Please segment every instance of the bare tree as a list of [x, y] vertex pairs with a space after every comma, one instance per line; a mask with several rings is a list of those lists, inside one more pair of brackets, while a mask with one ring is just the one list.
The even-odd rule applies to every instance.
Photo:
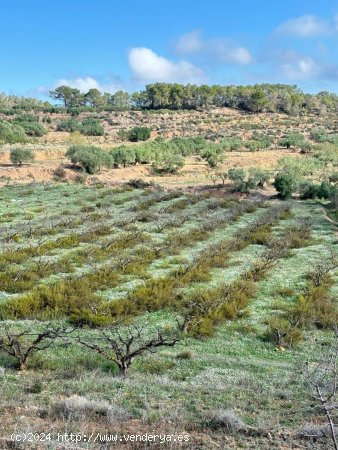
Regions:
[[76, 339], [80, 344], [100, 354], [107, 360], [116, 364], [118, 367], [120, 375], [124, 376], [131, 365], [135, 357], [139, 356], [146, 352], [155, 353], [160, 347], [169, 346], [173, 346], [179, 341], [177, 333], [166, 334], [163, 330], [158, 330], [153, 336], [147, 336], [148, 334], [144, 327], [133, 325], [122, 327], [116, 324], [105, 330], [100, 330], [100, 335], [94, 339], [84, 338], [79, 335]]
[[312, 391], [312, 397], [317, 403], [316, 407], [324, 414], [327, 422], [334, 450], [338, 450], [338, 444], [335, 429], [335, 416], [338, 410], [338, 399], [337, 395], [338, 391], [338, 369], [337, 365], [338, 357], [338, 331], [335, 327], [335, 343], [324, 359], [314, 365], [309, 362], [306, 365], [306, 377]]
[[338, 268], [338, 255], [331, 250], [330, 251], [330, 256], [326, 262], [317, 264], [312, 272], [309, 273], [309, 277], [315, 286], [319, 286], [330, 278], [330, 272], [331, 272]]
[[54, 342], [57, 338], [62, 337], [72, 332], [74, 330], [62, 327], [58, 327], [47, 323], [40, 332], [33, 333], [31, 327], [22, 331], [16, 331], [10, 328], [9, 324], [2, 324], [0, 328], [0, 350], [15, 358], [19, 364], [19, 370], [25, 370], [28, 358], [38, 351], [42, 351], [48, 349]]

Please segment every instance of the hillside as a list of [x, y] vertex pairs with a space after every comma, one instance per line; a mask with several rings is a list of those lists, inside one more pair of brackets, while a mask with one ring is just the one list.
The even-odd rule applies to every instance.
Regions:
[[[28, 449], [72, 448], [73, 443], [65, 440], [65, 433], [77, 433], [77, 449], [112, 449], [111, 439], [118, 439], [123, 449], [140, 449], [139, 443], [125, 439], [124, 435], [164, 434], [169, 440], [143, 448], [222, 449], [281, 449], [328, 448], [330, 435], [323, 412], [315, 405], [313, 385], [319, 372], [328, 390], [335, 373], [328, 360], [337, 350], [333, 329], [337, 321], [337, 210], [338, 122], [335, 113], [294, 116], [278, 113], [250, 113], [228, 108], [213, 108], [201, 111], [124, 111], [68, 113], [64, 110], [57, 112], [28, 111], [2, 115], [0, 131], [8, 140], [1, 147], [0, 186], [0, 380], [2, 384], [0, 448], [26, 448], [19, 443], [14, 445], [6, 430], [16, 429], [21, 440], [32, 436]], [[132, 141], [135, 128], [145, 140]]]
[[[210, 142], [221, 142], [225, 139], [235, 138], [238, 142], [234, 150], [226, 153], [224, 168], [258, 166], [268, 169], [275, 169], [280, 158], [286, 155], [298, 156], [301, 147], [286, 149], [280, 146], [282, 137], [291, 134], [299, 134], [312, 144], [319, 143], [311, 138], [311, 133], [318, 131], [334, 138], [338, 123], [336, 115], [305, 115], [301, 117], [292, 117], [288, 115], [271, 113], [250, 114], [227, 108], [215, 108], [208, 111], [135, 111], [95, 113], [82, 113], [74, 118], [68, 113], [36, 113], [33, 117], [43, 127], [45, 134], [39, 137], [31, 137], [28, 142], [9, 145], [3, 144], [0, 153], [0, 182], [4, 184], [12, 182], [53, 181], [54, 171], [59, 167], [66, 169], [66, 179], [74, 180], [76, 174], [64, 156], [70, 145], [97, 145], [106, 151], [122, 145], [138, 146], [142, 143], [129, 143], [126, 134], [135, 127], [148, 127], [151, 131], [151, 141], [161, 138], [165, 139], [201, 137]], [[207, 178], [208, 166], [195, 158], [189, 158], [181, 172], [169, 177], [163, 176], [161, 178], [152, 176], [149, 165], [131, 165], [110, 170], [104, 168], [94, 177], [105, 182], [114, 182], [127, 181], [134, 178], [141, 178], [165, 185], [206, 184]], [[60, 125], [72, 121], [81, 124], [85, 119], [96, 120], [103, 128], [103, 136], [86, 136], [77, 131], [57, 131]], [[32, 149], [35, 155], [34, 163], [19, 167], [10, 165], [10, 150], [12, 146]], [[255, 146], [262, 138], [270, 140], [266, 147]], [[2, 116], [3, 120], [13, 122], [17, 118]]]

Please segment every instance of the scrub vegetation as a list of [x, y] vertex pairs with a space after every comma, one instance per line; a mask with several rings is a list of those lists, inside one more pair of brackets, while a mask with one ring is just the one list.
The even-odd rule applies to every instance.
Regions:
[[[290, 87], [264, 85], [247, 88], [187, 87], [162, 84], [147, 86], [146, 91], [131, 95], [119, 92], [108, 98], [98, 92], [80, 93], [58, 88], [51, 94], [65, 103], [61, 107], [27, 99], [3, 96], [0, 129], [2, 148], [0, 200], [0, 328], [1, 448], [12, 448], [7, 430], [42, 433], [49, 429], [54, 437], [44, 444], [32, 443], [31, 449], [58, 448], [55, 435], [66, 432], [112, 434], [156, 433], [189, 436], [189, 442], [154, 444], [151, 448], [219, 449], [334, 448], [336, 400], [338, 257], [337, 237], [338, 169], [336, 95], [307, 96]], [[81, 443], [80, 448], [112, 448], [109, 443]], [[137, 442], [128, 442], [122, 448], [141, 449]]]

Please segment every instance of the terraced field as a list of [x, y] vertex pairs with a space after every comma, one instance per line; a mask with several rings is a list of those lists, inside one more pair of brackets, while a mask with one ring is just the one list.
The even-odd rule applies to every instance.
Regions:
[[[308, 448], [309, 443], [299, 430], [307, 422], [323, 422], [321, 415], [314, 407], [302, 369], [307, 359], [314, 361], [330, 348], [332, 338], [327, 317], [299, 314], [300, 293], [305, 299], [309, 290], [309, 275], [317, 265], [329, 260], [337, 247], [336, 228], [326, 217], [321, 203], [313, 201], [244, 200], [238, 201], [213, 196], [209, 193], [187, 194], [182, 191], [167, 192], [159, 189], [108, 188], [99, 184], [91, 187], [63, 184], [2, 187], [0, 193], [0, 318], [11, 330], [37, 332], [46, 322], [77, 329], [64, 339], [57, 339], [45, 350], [34, 353], [27, 361], [27, 370], [17, 371], [17, 360], [0, 352], [0, 365], [5, 368], [0, 380], [2, 388], [0, 404], [3, 449], [10, 442], [5, 429], [54, 433], [52, 442], [45, 447], [35, 442], [30, 448], [72, 448], [56, 443], [55, 433], [68, 431], [87, 433], [91, 431], [136, 433], [144, 430], [189, 435], [189, 441], [177, 448], [257, 448]], [[148, 336], [160, 329], [177, 335], [178, 342], [155, 353], [146, 352], [136, 358], [125, 376], [119, 376], [118, 367], [90, 348], [79, 345], [79, 336], [91, 343], [100, 338], [113, 323], [129, 325], [134, 321]], [[79, 397], [94, 399], [102, 405], [98, 413], [94, 407], [80, 415], [64, 407], [65, 400]], [[338, 291], [337, 277], [332, 274], [325, 294], [328, 317], [333, 315], [333, 299]], [[276, 339], [273, 321], [289, 314], [293, 333], [280, 329], [283, 338]], [[224, 411], [243, 421], [225, 432], [219, 425]], [[80, 448], [111, 448], [108, 443], [99, 445], [82, 442]], [[125, 443], [123, 448], [160, 448], [164, 447], [139, 447], [137, 443]], [[327, 448], [327, 440], [317, 440], [318, 448]], [[171, 441], [164, 448], [176, 448]]]

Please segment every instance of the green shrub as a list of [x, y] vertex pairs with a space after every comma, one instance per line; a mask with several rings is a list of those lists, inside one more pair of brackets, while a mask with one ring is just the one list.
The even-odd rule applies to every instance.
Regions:
[[145, 141], [149, 139], [151, 135], [151, 129], [147, 127], [135, 127], [129, 131], [128, 137], [131, 142]]
[[33, 122], [37, 123], [38, 121], [38, 117], [32, 114], [27, 113], [23, 113], [19, 115], [13, 120], [18, 123], [25, 122]]
[[321, 199], [330, 199], [331, 197], [334, 192], [334, 186], [333, 186], [329, 183], [323, 181], [319, 186], [318, 189], [317, 193], [317, 197]]
[[309, 181], [304, 181], [306, 182], [301, 183], [299, 188], [301, 197], [303, 199], [312, 199], [317, 197], [318, 195], [318, 185], [315, 184]]
[[281, 317], [271, 317], [267, 322], [268, 327], [263, 337], [267, 341], [272, 343], [277, 346], [281, 348], [285, 348], [295, 346], [301, 342], [303, 337], [303, 333], [298, 327], [296, 323], [295, 324], [291, 323], [288, 319]]
[[82, 134], [89, 136], [103, 136], [104, 134], [104, 129], [100, 122], [100, 121], [97, 120], [92, 118], [88, 118], [83, 120], [81, 130], [80, 130]]
[[205, 148], [204, 148], [201, 154], [201, 157], [206, 160], [206, 161], [211, 168], [215, 168], [216, 166], [220, 164], [224, 161], [225, 157], [223, 153], [223, 148], [216, 144], [212, 143], [211, 143]]
[[136, 163], [136, 155], [135, 151], [132, 147], [120, 146], [121, 147], [113, 148], [110, 152], [110, 154], [112, 158], [114, 166], [114, 167], [118, 168], [122, 164], [124, 168], [128, 165], [131, 165]]
[[329, 199], [331, 195], [333, 190], [333, 186], [329, 183], [325, 182], [323, 182], [319, 185], [309, 181], [306, 181], [300, 184], [300, 190], [301, 198], [304, 199], [312, 199], [314, 198]]
[[20, 121], [19, 123], [20, 125], [24, 130], [26, 134], [26, 135], [31, 136], [39, 137], [43, 136], [47, 132], [45, 128], [37, 122], [33, 122], [29, 121], [25, 122]]
[[173, 369], [176, 365], [175, 361], [169, 360], [164, 360], [163, 358], [159, 358], [151, 357], [153, 358], [148, 358], [144, 360], [143, 361], [138, 368], [141, 373], [144, 373], [160, 375], [165, 373], [169, 370]]
[[100, 325], [105, 324], [109, 321], [109, 317], [105, 314], [103, 301], [100, 297], [92, 293], [92, 288], [90, 283], [85, 279], [79, 279], [75, 278], [68, 281], [58, 281], [51, 285], [40, 285], [32, 289], [32, 292], [18, 297], [12, 298], [6, 302], [0, 305], [0, 316], [2, 320], [9, 319], [13, 320], [24, 319], [50, 319], [68, 317], [70, 321], [79, 325], [87, 324], [94, 325]]
[[295, 192], [296, 188], [296, 182], [294, 176], [290, 173], [285, 173], [278, 173], [275, 178], [274, 185], [281, 199], [285, 199], [290, 198], [293, 192]]
[[243, 168], [233, 168], [228, 170], [227, 177], [228, 178], [233, 181], [232, 190], [235, 192], [247, 193], [258, 184], [258, 180], [255, 179], [251, 176], [247, 177], [247, 175]]
[[42, 392], [43, 388], [43, 383], [42, 379], [38, 377], [34, 377], [31, 381], [25, 388], [25, 392], [31, 394], [38, 394]]
[[127, 299], [133, 304], [136, 310], [145, 311], [145, 310], [154, 311], [158, 310], [168, 305], [173, 299], [173, 290], [175, 286], [175, 280], [171, 277], [163, 278], [150, 279], [130, 292]]
[[192, 355], [191, 351], [187, 350], [183, 350], [176, 355], [176, 359], [183, 360], [188, 360], [192, 359]]
[[163, 153], [157, 155], [155, 160], [152, 165], [152, 172], [157, 175], [172, 174], [176, 174], [184, 165], [184, 160], [180, 155], [176, 155], [172, 153]]
[[0, 120], [0, 143], [7, 143], [12, 144], [19, 143], [23, 143], [27, 141], [27, 137], [23, 127], [17, 124], [8, 122], [6, 121]]
[[329, 295], [325, 286], [311, 287], [307, 292], [299, 296], [289, 313], [292, 318], [300, 324], [300, 326], [306, 328], [314, 325], [320, 328], [331, 328], [338, 322], [338, 313], [335, 301], [333, 297]]
[[296, 147], [300, 148], [304, 143], [304, 136], [298, 133], [290, 133], [281, 139], [279, 143], [280, 146], [288, 148], [288, 149], [292, 147]]
[[35, 156], [32, 150], [27, 148], [14, 148], [10, 150], [10, 158], [11, 162], [15, 165], [22, 166], [23, 163], [29, 163], [35, 160]]
[[70, 158], [71, 162], [75, 164], [79, 163], [83, 167], [87, 173], [92, 174], [96, 173], [100, 168], [102, 166], [110, 168], [112, 165], [112, 160], [111, 155], [100, 148], [99, 147], [82, 145], [73, 145], [66, 151], [66, 156]]
[[76, 120], [72, 118], [64, 120], [63, 120], [58, 123], [57, 126], [56, 130], [59, 131], [72, 132], [76, 131], [80, 131], [82, 126], [81, 123]]
[[324, 129], [314, 129], [316, 130], [311, 130], [310, 135], [311, 139], [318, 143], [329, 142], [328, 140], [328, 136]]
[[249, 173], [251, 180], [252, 184], [253, 184], [258, 187], [258, 188], [263, 189], [270, 179], [272, 175], [271, 171], [266, 170], [258, 168], [251, 168], [249, 169]]
[[189, 324], [188, 328], [187, 329], [188, 334], [196, 338], [204, 338], [209, 337], [213, 335], [215, 330], [214, 328], [214, 324], [213, 320], [207, 317], [197, 317], [192, 320]]
[[236, 151], [240, 149], [243, 144], [241, 140], [241, 139], [234, 137], [230, 137], [228, 138], [224, 138], [221, 142], [221, 144], [225, 151]]

